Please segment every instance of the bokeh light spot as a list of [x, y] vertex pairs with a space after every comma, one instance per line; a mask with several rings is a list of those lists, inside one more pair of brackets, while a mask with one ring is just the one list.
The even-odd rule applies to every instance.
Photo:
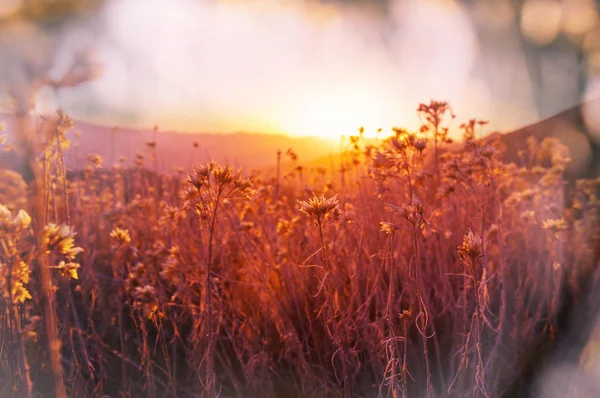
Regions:
[[560, 32], [562, 16], [562, 10], [558, 1], [554, 0], [529, 0], [523, 5], [520, 24], [523, 35], [531, 42], [540, 45], [546, 45], [554, 41]]

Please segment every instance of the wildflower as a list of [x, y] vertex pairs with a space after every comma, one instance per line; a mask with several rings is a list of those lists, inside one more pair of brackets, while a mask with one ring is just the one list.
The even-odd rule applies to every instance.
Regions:
[[209, 180], [209, 176], [211, 173], [214, 166], [212, 162], [205, 165], [201, 165], [195, 166], [192, 174], [188, 176], [187, 181], [190, 184], [194, 187], [199, 191], [203, 187], [208, 184]]
[[159, 274], [163, 279], [172, 285], [177, 285], [179, 282], [179, 275], [177, 269], [179, 263], [177, 259], [174, 255], [171, 255], [162, 263], [161, 268], [162, 268]]
[[400, 216], [403, 217], [410, 226], [410, 227], [414, 229], [423, 228], [430, 225], [429, 221], [424, 217], [424, 208], [421, 202], [416, 195], [413, 194], [410, 205], [404, 206], [403, 207], [392, 205], [388, 203], [387, 206], [393, 211]]
[[229, 165], [228, 165], [224, 167], [215, 167], [213, 170], [213, 174], [215, 179], [218, 184], [224, 186], [232, 182], [234, 178], [233, 174], [232, 176], [232, 171]]
[[239, 196], [245, 198], [250, 198], [253, 193], [252, 184], [249, 178], [241, 178], [241, 173], [239, 170], [234, 181], [235, 193]]
[[290, 221], [283, 219], [279, 219], [277, 225], [276, 229], [276, 233], [279, 235], [286, 236], [290, 233], [292, 226], [290, 222]]
[[469, 233], [464, 236], [462, 244], [457, 248], [458, 255], [465, 263], [469, 259], [473, 265], [476, 261], [481, 258], [482, 254], [482, 241], [480, 237], [469, 229]]
[[[13, 303], [24, 303], [27, 299], [31, 299], [32, 297], [29, 292], [24, 286], [29, 283], [31, 271], [26, 262], [18, 261], [10, 267], [6, 264], [0, 262], [0, 293], [3, 297], [11, 299]], [[7, 280], [11, 280], [11, 288], [10, 292], [8, 291]]]
[[71, 279], [78, 279], [78, 275], [77, 271], [80, 267], [80, 264], [73, 262], [68, 262], [66, 263], [62, 260], [56, 268], [61, 275]]
[[561, 168], [554, 165], [551, 169], [547, 169], [546, 173], [541, 177], [539, 181], [541, 185], [546, 187], [555, 186], [562, 184], [563, 180], [562, 179], [562, 174], [564, 170]]
[[528, 188], [522, 191], [513, 193], [504, 201], [505, 205], [509, 206], [513, 206], [524, 201], [531, 201], [535, 196], [538, 191], [539, 190]]
[[100, 168], [102, 165], [103, 159], [100, 155], [96, 154], [89, 154], [87, 158], [90, 165], [96, 168]]
[[136, 286], [133, 292], [133, 296], [135, 303], [135, 307], [143, 312], [144, 316], [150, 319], [154, 319], [158, 316], [161, 316], [158, 312], [157, 298], [156, 289], [150, 285]]
[[186, 213], [182, 212], [180, 208], [168, 205], [164, 209], [164, 214], [159, 220], [159, 226], [171, 226], [175, 225], [180, 219], [184, 219], [186, 217]]
[[542, 228], [545, 229], [549, 230], [553, 233], [555, 234], [559, 232], [568, 228], [568, 225], [564, 218], [559, 218], [561, 219], [548, 219], [544, 220], [542, 224]]
[[128, 230], [119, 228], [116, 228], [111, 231], [110, 236], [111, 238], [115, 240], [116, 244], [119, 246], [126, 246], [130, 244], [131, 243], [131, 239], [130, 234]]
[[341, 210], [339, 206], [339, 201], [336, 194], [327, 200], [323, 195], [320, 198], [313, 194], [313, 197], [306, 201], [297, 200], [300, 205], [300, 211], [314, 218], [316, 223], [320, 225], [328, 214], [333, 214], [335, 219], [341, 215]]
[[537, 191], [530, 188], [528, 188], [521, 192], [521, 199], [527, 201], [529, 201], [533, 199]]
[[396, 225], [392, 223], [388, 222], [380, 222], [381, 227], [380, 231], [383, 232], [385, 232], [387, 234], [393, 234], [395, 231], [399, 229], [400, 228]]
[[415, 142], [413, 146], [421, 154], [426, 147], [426, 141], [424, 140], [419, 140]]
[[10, 221], [12, 218], [12, 216], [10, 210], [5, 206], [1, 204], [0, 205], [0, 222]]
[[144, 264], [141, 262], [137, 262], [132, 269], [133, 275], [140, 278], [144, 277], [146, 273], [146, 269]]
[[376, 150], [372, 159], [373, 168], [377, 169], [382, 168], [380, 169], [385, 169], [389, 167], [391, 165], [391, 161], [389, 156], [388, 154], [378, 150], [377, 151]]
[[406, 145], [405, 141], [399, 141], [397, 137], [392, 137], [391, 140], [392, 145], [399, 151], [403, 151], [406, 147]]
[[72, 231], [71, 227], [64, 224], [60, 225], [61, 226], [51, 223], [43, 229], [43, 244], [42, 249], [44, 253], [49, 253], [54, 250], [64, 255], [67, 259], [71, 260], [75, 258], [76, 255], [83, 251], [82, 248], [74, 246], [74, 237], [76, 233]]
[[12, 220], [13, 224], [19, 228], [24, 229], [29, 227], [31, 223], [32, 219], [31, 218], [27, 212], [21, 209], [18, 213], [16, 217]]
[[155, 288], [149, 285], [142, 286], [144, 287], [139, 286], [134, 289], [133, 295], [135, 300], [141, 303], [146, 303], [154, 301], [156, 298], [156, 292]]
[[12, 299], [14, 303], [23, 303], [27, 300], [32, 298], [32, 297], [28, 290], [24, 287], [22, 282], [20, 281], [15, 281], [13, 285], [11, 295], [12, 293]]
[[532, 210], [527, 210], [520, 213], [520, 218], [521, 218], [526, 221], [529, 222], [533, 223], [535, 220], [535, 212]]
[[13, 219], [12, 215], [9, 209], [5, 206], [1, 204], [0, 205], [0, 231], [9, 232], [14, 232], [14, 228]]
[[170, 256], [176, 256], [180, 254], [180, 250], [179, 246], [175, 245], [173, 245], [168, 251]]

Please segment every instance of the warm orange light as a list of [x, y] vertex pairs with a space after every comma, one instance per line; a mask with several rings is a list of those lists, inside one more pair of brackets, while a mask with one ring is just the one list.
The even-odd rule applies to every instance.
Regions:
[[397, 118], [390, 114], [389, 105], [382, 99], [372, 95], [345, 88], [339, 88], [306, 95], [289, 112], [285, 112], [281, 122], [283, 131], [291, 135], [310, 136], [338, 139], [342, 136], [357, 135], [359, 127], [364, 127], [365, 136], [376, 137], [378, 128], [389, 129]]

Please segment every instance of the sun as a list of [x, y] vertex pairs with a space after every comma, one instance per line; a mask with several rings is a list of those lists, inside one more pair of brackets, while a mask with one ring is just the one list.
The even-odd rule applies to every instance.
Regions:
[[359, 93], [355, 90], [345, 89], [337, 89], [304, 95], [287, 114], [283, 123], [283, 130], [293, 136], [312, 136], [330, 139], [340, 139], [340, 137], [358, 134], [359, 128], [363, 127], [366, 136], [375, 137], [379, 128], [389, 127], [389, 119], [386, 114], [387, 108], [382, 100], [367, 92]]

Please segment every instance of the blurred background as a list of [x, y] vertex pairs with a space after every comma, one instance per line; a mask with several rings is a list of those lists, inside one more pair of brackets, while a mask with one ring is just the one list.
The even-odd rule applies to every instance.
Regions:
[[600, 29], [597, 0], [306, 0], [0, 0], [0, 112], [13, 112], [17, 107], [47, 114], [60, 106], [77, 120], [136, 128], [157, 125], [163, 130], [231, 133], [241, 131], [337, 137], [355, 132], [358, 126], [365, 126], [367, 133], [397, 125], [413, 128], [418, 124], [415, 114], [417, 104], [431, 99], [448, 100], [462, 120], [472, 117], [489, 119], [493, 130], [507, 130], [531, 123], [599, 95], [600, 91]]

